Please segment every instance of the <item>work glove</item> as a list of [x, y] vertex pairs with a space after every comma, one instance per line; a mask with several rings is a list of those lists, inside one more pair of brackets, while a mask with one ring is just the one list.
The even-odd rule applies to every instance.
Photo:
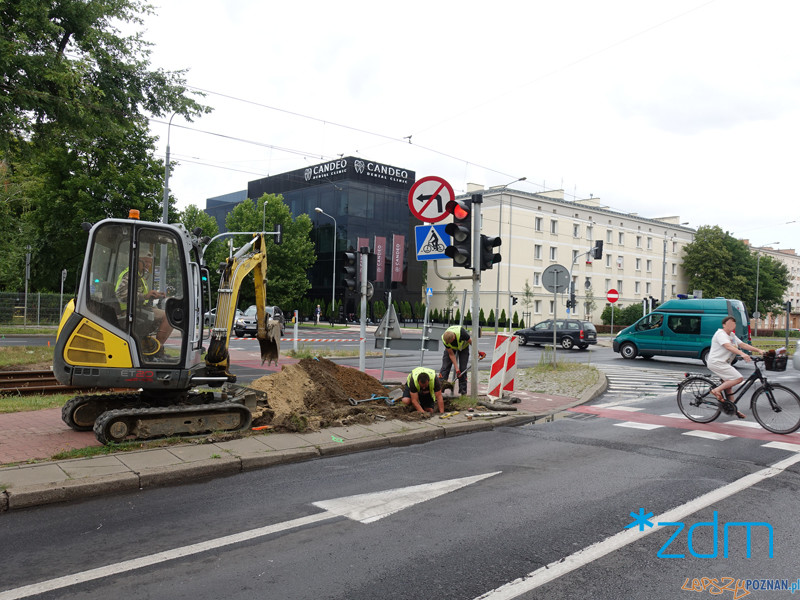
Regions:
[[461, 371], [457, 369], [456, 370], [456, 377], [459, 378], [461, 377]]
[[478, 352], [479, 358], [480, 361], [486, 357], [486, 353], [481, 351]]

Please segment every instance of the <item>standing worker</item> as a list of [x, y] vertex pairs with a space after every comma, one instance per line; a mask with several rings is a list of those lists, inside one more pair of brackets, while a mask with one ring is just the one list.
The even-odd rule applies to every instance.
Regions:
[[404, 405], [413, 407], [417, 412], [426, 413], [433, 413], [435, 404], [438, 407], [440, 414], [444, 414], [444, 402], [441, 390], [443, 385], [433, 369], [422, 367], [417, 367], [408, 375], [407, 380], [402, 389], [403, 395], [401, 400]]
[[[467, 391], [467, 374], [466, 370], [469, 359], [470, 346], [472, 342], [471, 338], [466, 329], [458, 325], [456, 325], [447, 329], [442, 336], [442, 341], [445, 348], [444, 350], [440, 375], [443, 380], [447, 382], [452, 367], [455, 371], [459, 389], [459, 395], [466, 395]], [[479, 352], [479, 359], [485, 358], [485, 353]]]

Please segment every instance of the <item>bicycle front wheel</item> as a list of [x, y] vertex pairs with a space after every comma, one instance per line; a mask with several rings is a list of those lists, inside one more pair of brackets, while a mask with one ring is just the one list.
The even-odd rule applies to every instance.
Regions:
[[714, 382], [706, 378], [700, 377], [690, 377], [679, 385], [677, 397], [678, 406], [683, 414], [692, 421], [700, 423], [707, 423], [716, 419], [721, 411], [721, 405], [710, 392], [716, 386]]
[[761, 387], [753, 396], [751, 402], [751, 408], [755, 418], [761, 426], [771, 432], [779, 434], [789, 434], [800, 428], [800, 396], [787, 387], [779, 384], [769, 384], [768, 387]]

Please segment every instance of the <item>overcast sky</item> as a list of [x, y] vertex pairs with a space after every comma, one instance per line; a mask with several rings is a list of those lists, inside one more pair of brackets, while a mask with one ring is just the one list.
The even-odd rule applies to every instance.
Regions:
[[[204, 209], [206, 198], [246, 188], [249, 181], [349, 154], [447, 179], [459, 194], [469, 182], [492, 186], [527, 177], [511, 187], [530, 192], [563, 188], [568, 199], [594, 197], [613, 210], [649, 217], [678, 216], [692, 227], [714, 224], [755, 244], [800, 249], [800, 204], [798, 200], [798, 155], [800, 151], [800, 62], [796, 45], [800, 6], [796, 0], [669, 0], [460, 1], [348, 2], [237, 0], [160, 0], [156, 15], [145, 19], [145, 38], [154, 43], [152, 65], [170, 70], [187, 69], [187, 84], [209, 92], [204, 101], [215, 110], [190, 124], [176, 115], [170, 130], [171, 159], [178, 161], [169, 183], [181, 209], [192, 203]], [[168, 128], [162, 120], [151, 125], [163, 157]]]

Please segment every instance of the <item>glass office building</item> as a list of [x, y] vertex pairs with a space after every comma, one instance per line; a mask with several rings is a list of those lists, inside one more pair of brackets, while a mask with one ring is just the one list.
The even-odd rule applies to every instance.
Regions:
[[[374, 290], [373, 300], [385, 300], [385, 293], [392, 289], [393, 300], [415, 303], [423, 299], [423, 264], [416, 260], [414, 226], [421, 223], [409, 213], [408, 193], [415, 181], [415, 173], [409, 170], [355, 157], [344, 157], [278, 175], [249, 182], [246, 197], [254, 200], [265, 194], [282, 195], [293, 216], [307, 213], [313, 222], [312, 237], [318, 259], [309, 272], [311, 287], [307, 296], [331, 301], [335, 262], [335, 295], [337, 301], [343, 301], [344, 315], [359, 314], [359, 294], [347, 290], [343, 282], [343, 253], [365, 246], [377, 255], [377, 276], [373, 282]], [[223, 196], [208, 200], [206, 212], [217, 219], [222, 232], [226, 214], [235, 206], [236, 202], [222, 202]], [[336, 255], [334, 255], [334, 218], [336, 227], [335, 236]], [[317, 207], [329, 216], [316, 212]]]

